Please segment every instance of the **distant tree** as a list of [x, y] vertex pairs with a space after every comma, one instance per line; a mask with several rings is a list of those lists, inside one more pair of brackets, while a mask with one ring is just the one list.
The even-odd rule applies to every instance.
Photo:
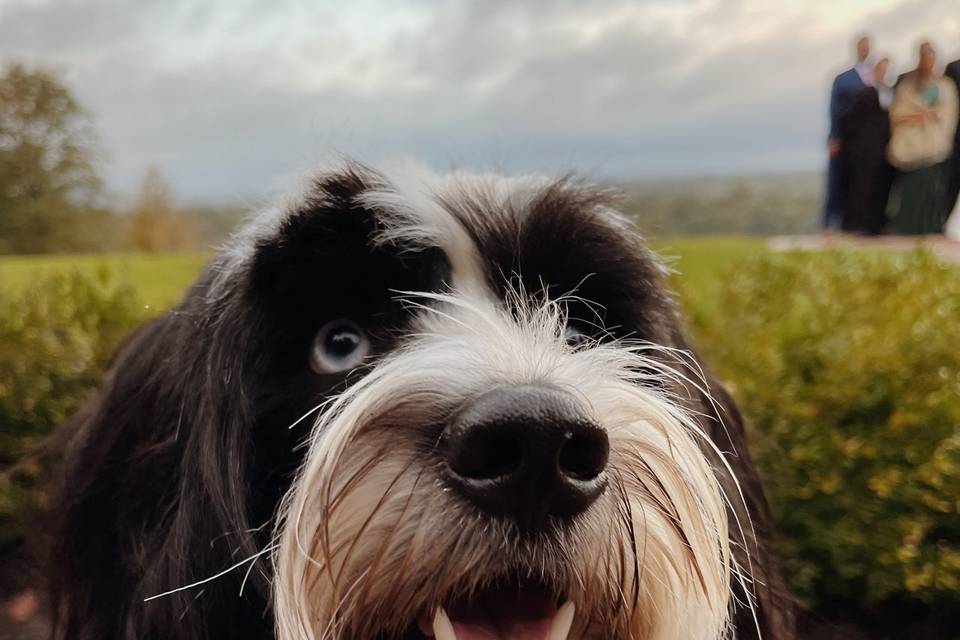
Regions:
[[208, 250], [221, 245], [246, 217], [249, 213], [247, 207], [236, 204], [221, 204], [217, 205], [203, 204], [196, 204], [180, 208], [180, 214], [188, 219], [191, 225], [192, 237], [191, 245], [194, 250]]
[[27, 253], [87, 248], [77, 245], [79, 238], [90, 237], [89, 233], [76, 233], [77, 229], [102, 220], [105, 212], [96, 210], [95, 205], [102, 186], [96, 167], [96, 136], [89, 118], [65, 86], [51, 72], [29, 69], [14, 63], [0, 77], [0, 253]]
[[690, 179], [676, 185], [668, 183], [628, 185], [621, 187], [626, 195], [620, 208], [639, 225], [641, 230], [650, 235], [669, 236], [722, 234], [737, 235], [791, 235], [814, 233], [816, 228], [817, 189], [791, 188], [778, 182], [768, 185], [752, 186], [747, 179], [711, 179], [708, 185], [698, 185], [697, 179]]
[[130, 243], [137, 250], [151, 252], [183, 250], [192, 247], [193, 231], [191, 221], [177, 211], [173, 190], [156, 167], [151, 167], [145, 175], [140, 187], [139, 197], [130, 221]]

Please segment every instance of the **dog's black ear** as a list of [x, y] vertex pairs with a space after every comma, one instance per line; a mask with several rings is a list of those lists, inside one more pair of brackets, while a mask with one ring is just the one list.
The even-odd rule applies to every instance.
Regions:
[[263, 618], [267, 589], [264, 578], [254, 570], [241, 598], [237, 597], [243, 573], [227, 576], [205, 591], [203, 587], [145, 602], [147, 597], [209, 577], [257, 551], [248, 531], [243, 472], [248, 460], [248, 413], [242, 381], [233, 373], [244, 370], [233, 361], [245, 336], [227, 321], [214, 320], [199, 284], [177, 309], [141, 327], [121, 346], [96, 397], [61, 428], [60, 472], [51, 507], [53, 522], [48, 567], [55, 638], [206, 638], [205, 629], [270, 628]]
[[[778, 559], [772, 547], [776, 539], [776, 531], [760, 478], [749, 451], [745, 421], [730, 393], [706, 368], [693, 367], [687, 362], [685, 375], [697, 384], [688, 385], [687, 393], [704, 432], [724, 456], [725, 463], [719, 460], [715, 450], [705, 445], [704, 450], [717, 472], [723, 489], [728, 497], [731, 512], [730, 529], [734, 557], [745, 572], [749, 572], [753, 582], [746, 584], [749, 596], [740, 581], [734, 579], [733, 590], [738, 602], [733, 616], [737, 639], [757, 638], [758, 626], [763, 638], [774, 638], [778, 640], [791, 640], [796, 637], [796, 617], [797, 601], [787, 588]], [[677, 332], [674, 336], [674, 344], [687, 353], [694, 353], [685, 338]], [[742, 604], [748, 602], [748, 597], [756, 604], [755, 613]]]
[[[703, 422], [709, 436], [722, 450], [732, 452], [725, 457], [739, 484], [739, 492], [727, 473], [721, 475], [724, 488], [732, 503], [740, 524], [731, 521], [731, 534], [737, 544], [734, 553], [743, 570], [749, 571], [752, 579], [752, 595], [755, 599], [757, 621], [747, 607], [738, 606], [734, 617], [738, 639], [755, 638], [758, 625], [763, 638], [791, 639], [796, 637], [796, 613], [797, 601], [787, 588], [778, 558], [772, 546], [776, 540], [776, 531], [762, 484], [749, 452], [744, 421], [731, 395], [714, 377], [708, 375], [707, 380], [714, 417]], [[735, 584], [734, 591], [742, 602], [747, 601], [741, 584]]]

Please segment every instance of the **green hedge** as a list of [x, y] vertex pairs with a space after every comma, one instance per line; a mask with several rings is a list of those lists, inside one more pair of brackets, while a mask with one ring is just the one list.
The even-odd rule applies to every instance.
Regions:
[[42, 276], [29, 286], [13, 291], [0, 289], [0, 547], [13, 542], [23, 533], [23, 519], [27, 511], [42, 498], [38, 488], [39, 462], [31, 456], [56, 424], [62, 421], [81, 405], [99, 381], [109, 357], [120, 341], [145, 315], [132, 287], [117, 277], [114, 271], [105, 267], [92, 274], [64, 273]]
[[[815, 608], [826, 609], [831, 602], [852, 601], [868, 609], [895, 598], [960, 602], [960, 359], [960, 273], [925, 254], [762, 254], [739, 261], [726, 274], [683, 291], [700, 347], [732, 389], [749, 419], [753, 446], [782, 535], [782, 552], [792, 588]], [[16, 292], [0, 290], [0, 547], [22, 536], [25, 512], [43, 498], [36, 483], [40, 464], [21, 458], [88, 397], [118, 342], [147, 315], [132, 287], [111, 269], [91, 273], [45, 275]]]
[[697, 313], [696, 296], [687, 291], [698, 340], [750, 419], [751, 447], [761, 470], [782, 538], [782, 551], [791, 587], [814, 608], [827, 608], [832, 601], [854, 601], [869, 607], [905, 597], [925, 602], [960, 602], [960, 272], [923, 253], [895, 254], [831, 252], [820, 254], [765, 254], [740, 262], [722, 282], [718, 307], [723, 313]]

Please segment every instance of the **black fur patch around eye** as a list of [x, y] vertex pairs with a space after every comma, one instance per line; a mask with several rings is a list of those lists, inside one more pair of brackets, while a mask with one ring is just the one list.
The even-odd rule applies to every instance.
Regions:
[[257, 381], [254, 391], [254, 449], [250, 465], [259, 482], [250, 488], [252, 517], [267, 519], [291, 480], [300, 456], [292, 454], [308, 432], [313, 419], [297, 420], [333, 392], [344, 387], [363, 370], [318, 376], [307, 364], [315, 335], [327, 322], [348, 318], [367, 334], [373, 346], [368, 365], [390, 350], [406, 332], [413, 316], [400, 298], [402, 291], [441, 291], [450, 279], [450, 264], [442, 250], [435, 248], [412, 250], [396, 246], [375, 244], [372, 240], [381, 229], [375, 212], [359, 204], [358, 196], [367, 188], [361, 175], [348, 172], [319, 180], [303, 206], [286, 218], [276, 233], [258, 243], [249, 273], [247, 299], [257, 318], [259, 344], [246, 346], [248, 354], [253, 354], [250, 371]]
[[468, 229], [484, 261], [490, 286], [502, 297], [519, 285], [532, 297], [548, 296], [553, 299], [569, 295], [566, 305], [571, 318], [592, 329], [594, 337], [627, 337], [646, 340], [666, 339], [665, 331], [672, 319], [669, 297], [665, 293], [662, 275], [650, 252], [635, 233], [613, 224], [611, 214], [602, 210], [610, 205], [607, 194], [561, 180], [544, 188], [523, 211], [505, 211], [481, 198], [459, 201], [449, 200], [443, 203]]
[[265, 322], [275, 330], [280, 342], [274, 346], [282, 362], [297, 362], [296, 353], [305, 353], [315, 332], [326, 322], [340, 318], [349, 318], [369, 333], [378, 352], [390, 347], [391, 336], [403, 329], [410, 316], [398, 298], [400, 291], [440, 291], [449, 279], [450, 266], [443, 252], [436, 248], [412, 251], [396, 246], [375, 244], [372, 239], [381, 230], [375, 212], [358, 203], [358, 197], [366, 188], [361, 175], [344, 173], [318, 181], [303, 207], [286, 218], [278, 232], [257, 245], [250, 276], [250, 301], [263, 311]]

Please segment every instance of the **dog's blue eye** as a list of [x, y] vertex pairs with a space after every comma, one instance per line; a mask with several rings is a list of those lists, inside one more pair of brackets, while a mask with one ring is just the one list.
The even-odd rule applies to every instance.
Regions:
[[564, 338], [569, 345], [573, 347], [580, 347], [591, 341], [591, 336], [575, 324], [567, 324], [564, 330]]
[[369, 339], [363, 330], [353, 321], [346, 319], [340, 319], [328, 323], [321, 328], [314, 341], [310, 357], [310, 365], [312, 370], [319, 374], [328, 374], [344, 372], [359, 366], [370, 351]]

